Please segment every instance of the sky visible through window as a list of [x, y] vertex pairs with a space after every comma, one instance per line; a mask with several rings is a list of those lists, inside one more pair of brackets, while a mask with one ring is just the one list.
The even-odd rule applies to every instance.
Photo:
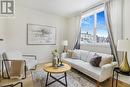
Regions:
[[[81, 42], [84, 43], [90, 43], [94, 42], [99, 43], [104, 43], [108, 42], [108, 33], [105, 21], [105, 18], [104, 11], [100, 11], [102, 12], [95, 13], [88, 16], [84, 16], [81, 20], [81, 25], [80, 23], [81, 31]], [[96, 23], [96, 27], [95, 25]]]
[[97, 29], [96, 32], [97, 30], [97, 35], [103, 37], [108, 37], [108, 33], [105, 21], [105, 18], [104, 11], [97, 13], [97, 26], [96, 24]]
[[94, 15], [90, 15], [92, 16], [85, 17], [82, 19], [81, 24], [81, 30], [82, 28], [81, 32], [83, 33], [86, 33], [88, 31], [91, 35], [93, 33], [94, 23]]

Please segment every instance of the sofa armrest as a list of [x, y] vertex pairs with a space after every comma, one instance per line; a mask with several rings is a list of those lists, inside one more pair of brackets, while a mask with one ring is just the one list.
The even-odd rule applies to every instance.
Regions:
[[113, 68], [113, 64], [111, 62], [110, 64], [106, 64], [101, 67], [101, 73], [100, 76], [101, 74], [100, 79], [101, 82], [111, 77], [112, 75]]
[[111, 62], [113, 63], [103, 65], [101, 68], [104, 69], [112, 68], [116, 66], [117, 66], [117, 62]]
[[112, 62], [113, 67], [115, 67], [119, 64], [117, 62]]
[[111, 68], [114, 66], [110, 63], [111, 64], [106, 64], [101, 67], [102, 69], [106, 69]]
[[103, 81], [111, 77], [112, 76], [112, 72], [114, 67], [117, 66], [117, 62], [111, 62], [113, 63], [103, 65], [101, 68], [102, 69], [101, 74], [100, 81]]

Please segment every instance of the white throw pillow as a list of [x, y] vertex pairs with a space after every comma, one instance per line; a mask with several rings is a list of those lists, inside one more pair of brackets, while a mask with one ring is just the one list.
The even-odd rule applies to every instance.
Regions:
[[68, 50], [67, 53], [67, 57], [70, 58], [72, 57], [73, 50]]
[[80, 51], [78, 50], [73, 50], [71, 58], [76, 59], [80, 59], [82, 57], [80, 55]]
[[88, 59], [89, 51], [80, 50], [81, 60], [86, 61], [84, 62], [88, 62]]
[[90, 62], [91, 58], [93, 58], [96, 53], [97, 52], [89, 52], [87, 57], [87, 61]]
[[106, 54], [100, 53], [96, 53], [101, 56], [102, 56], [102, 58], [99, 66], [102, 67], [103, 65], [111, 63], [113, 58], [113, 55]]

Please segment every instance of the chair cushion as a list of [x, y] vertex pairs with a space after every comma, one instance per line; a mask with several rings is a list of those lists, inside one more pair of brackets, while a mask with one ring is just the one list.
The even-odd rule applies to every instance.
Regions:
[[[13, 60], [12, 62], [11, 60], [11, 65], [10, 74], [11, 78], [20, 78], [21, 75], [21, 78], [23, 73], [21, 72], [24, 72], [24, 61], [22, 60]], [[16, 66], [17, 66], [17, 67], [16, 68]]]

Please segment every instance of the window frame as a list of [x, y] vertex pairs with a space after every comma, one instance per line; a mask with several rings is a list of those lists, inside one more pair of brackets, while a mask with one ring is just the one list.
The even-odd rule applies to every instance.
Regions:
[[[102, 6], [103, 7], [99, 7], [94, 9], [90, 11], [88, 11], [84, 13], [81, 15], [80, 24], [80, 29], [82, 33], [82, 31], [81, 24], [84, 17], [88, 16], [88, 17], [92, 15], [94, 15], [94, 28], [93, 29], [96, 29], [97, 27], [97, 14], [100, 12], [105, 11], [104, 7]], [[83, 45], [86, 44], [98, 44], [105, 45], [103, 44], [109, 45], [109, 43], [100, 43], [96, 42], [90, 43], [84, 43], [81, 41], [81, 34], [80, 36], [80, 43], [83, 44]], [[96, 37], [95, 37], [93, 41], [96, 41]], [[95, 30], [93, 30], [93, 31], [94, 31]], [[81, 42], [82, 42], [82, 43], [81, 43]]]

